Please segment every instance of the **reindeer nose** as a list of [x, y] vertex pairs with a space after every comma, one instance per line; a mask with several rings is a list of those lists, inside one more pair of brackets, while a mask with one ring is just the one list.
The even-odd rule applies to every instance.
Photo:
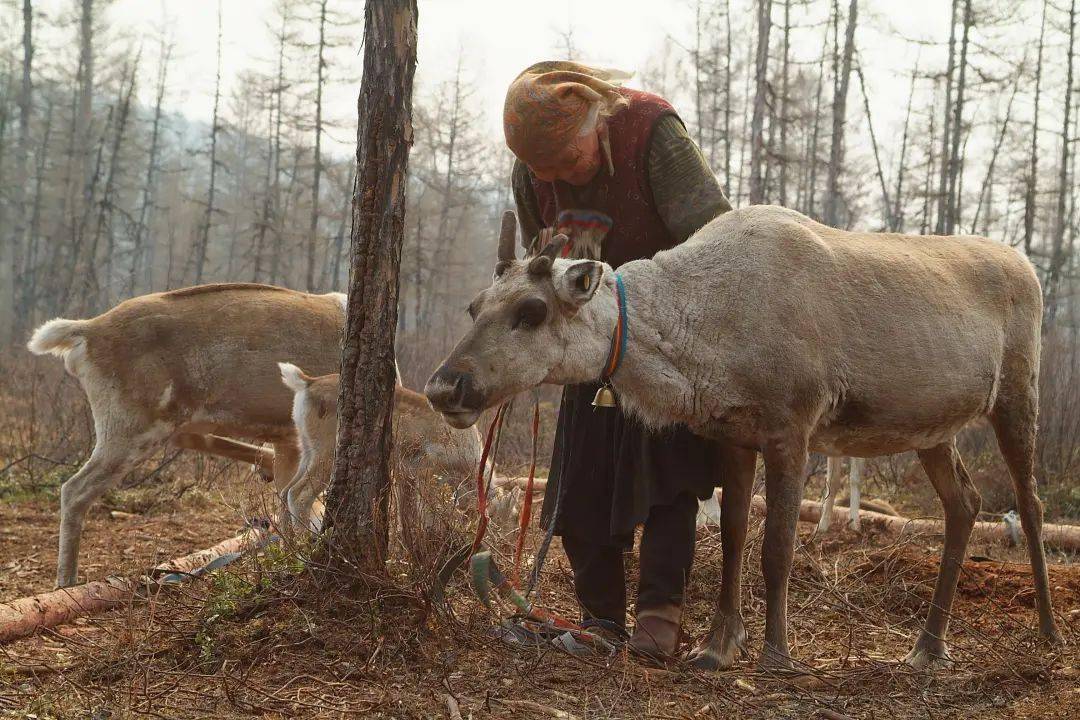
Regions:
[[472, 374], [453, 369], [444, 365], [435, 372], [425, 386], [425, 394], [434, 409], [441, 411], [482, 410], [482, 399], [475, 386]]

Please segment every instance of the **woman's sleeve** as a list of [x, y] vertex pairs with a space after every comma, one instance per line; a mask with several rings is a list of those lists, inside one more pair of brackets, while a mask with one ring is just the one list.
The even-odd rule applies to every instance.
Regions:
[[511, 183], [519, 223], [522, 234], [520, 240], [523, 248], [527, 250], [542, 227], [542, 223], [539, 206], [527, 167], [519, 160], [515, 160], [512, 172]]
[[677, 116], [669, 115], [661, 118], [654, 127], [648, 157], [648, 175], [655, 205], [669, 232], [680, 243], [717, 216], [732, 209], [715, 175], [709, 167], [701, 151], [689, 136], [681, 120]]

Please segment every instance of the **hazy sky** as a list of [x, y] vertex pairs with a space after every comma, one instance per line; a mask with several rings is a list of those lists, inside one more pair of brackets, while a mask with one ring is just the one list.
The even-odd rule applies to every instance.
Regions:
[[[692, 30], [692, 3], [687, 0], [556, 0], [537, 2], [502, 0], [420, 0], [419, 9], [418, 89], [422, 91], [452, 74], [459, 50], [464, 50], [466, 74], [477, 86], [476, 98], [493, 137], [499, 137], [503, 92], [515, 74], [532, 62], [554, 56], [560, 33], [572, 27], [575, 44], [588, 61], [640, 72], [651, 54], [657, 53], [667, 35], [686, 43]], [[215, 67], [216, 0], [116, 0], [108, 10], [110, 23], [118, 36], [143, 37], [151, 62], [156, 62], [156, 34], [163, 18], [176, 43], [169, 104], [196, 120], [210, 117]], [[888, 139], [902, 115], [907, 98], [907, 74], [915, 63], [915, 48], [898, 37], [945, 39], [948, 21], [948, 3], [943, 0], [863, 0], [858, 39], [879, 134]], [[223, 0], [224, 43], [223, 60], [226, 91], [239, 70], [270, 67], [274, 54], [269, 22], [272, 0]], [[327, 105], [332, 116], [355, 121], [356, 85], [343, 85], [331, 90]], [[750, 0], [732, 0], [737, 34], [753, 26]], [[807, 59], [819, 53], [820, 29], [810, 29], [793, 49]], [[344, 74], [360, 78], [360, 26], [353, 51], [341, 54], [352, 66]], [[74, 0], [39, 0], [38, 5], [53, 14], [75, 5]], [[363, 13], [362, 1], [332, 0], [331, 4]], [[942, 62], [939, 51], [923, 50], [923, 67]], [[152, 69], [147, 67], [142, 92], [144, 102], [150, 102]], [[335, 133], [344, 150], [353, 139], [354, 127]], [[849, 105], [862, 105], [854, 80]], [[778, 6], [773, 18], [781, 20]]]

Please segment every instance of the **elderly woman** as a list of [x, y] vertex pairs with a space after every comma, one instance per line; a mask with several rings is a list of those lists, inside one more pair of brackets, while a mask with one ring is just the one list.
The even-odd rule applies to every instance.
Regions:
[[[513, 191], [525, 240], [532, 248], [548, 236], [563, 210], [588, 210], [606, 214], [613, 221], [606, 237], [572, 243], [573, 256], [600, 258], [615, 267], [679, 244], [716, 216], [731, 209], [724, 192], [672, 106], [659, 96], [618, 86], [625, 74], [569, 62], [540, 62], [526, 69], [510, 84], [504, 105], [505, 141], [517, 158], [512, 175]], [[547, 528], [554, 521], [574, 573], [575, 590], [586, 624], [625, 626], [627, 605], [622, 552], [632, 546], [636, 526], [644, 525], [640, 545], [640, 574], [632, 648], [654, 657], [670, 656], [677, 649], [684, 588], [693, 558], [697, 501], [708, 497], [719, 482], [716, 446], [681, 427], [652, 434], [616, 409], [592, 408], [599, 385], [579, 385], [564, 390], [541, 523]], [[559, 517], [552, 512], [561, 493]]]

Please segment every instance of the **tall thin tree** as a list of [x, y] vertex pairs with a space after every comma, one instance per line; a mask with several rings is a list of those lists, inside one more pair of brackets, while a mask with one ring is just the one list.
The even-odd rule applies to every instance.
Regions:
[[1023, 247], [1026, 254], [1031, 256], [1036, 208], [1036, 197], [1038, 177], [1038, 149], [1039, 121], [1044, 47], [1048, 0], [1044, 0], [1035, 68], [1035, 81], [1029, 162], [1029, 166], [1025, 180], [1025, 190]]
[[319, 0], [318, 48], [317, 53], [315, 110], [312, 192], [311, 211], [307, 247], [306, 289], [312, 291], [316, 289], [315, 284], [316, 247], [318, 243], [318, 230], [320, 206], [320, 189], [323, 170], [321, 144], [323, 129], [323, 97], [326, 62], [325, 58], [326, 44], [327, 0]]
[[766, 110], [768, 89], [767, 76], [772, 0], [757, 0], [757, 40], [755, 60], [755, 90], [751, 128], [751, 141], [750, 189], [749, 204], [759, 204], [765, 202], [765, 186], [763, 174], [765, 161], [764, 134], [764, 122]]
[[826, 190], [824, 220], [827, 225], [836, 226], [838, 221], [839, 181], [844, 155], [844, 128], [846, 121], [846, 100], [850, 82], [855, 31], [857, 20], [857, 0], [851, 0], [849, 7], [846, 27], [842, 66], [836, 79], [832, 115], [832, 133]]
[[222, 73], [222, 41], [223, 29], [221, 0], [218, 0], [217, 57], [215, 89], [211, 128], [209, 158], [209, 176], [206, 205], [196, 249], [194, 283], [201, 285], [206, 265], [210, 234], [215, 212], [216, 191], [218, 138], [221, 131], [220, 108]]
[[346, 327], [343, 343], [337, 456], [326, 503], [327, 553], [332, 566], [355, 568], [361, 572], [383, 574], [388, 541], [389, 462], [394, 379], [394, 350], [409, 152], [412, 141], [412, 93], [417, 43], [417, 8], [415, 0], [368, 0], [365, 11], [364, 70], [358, 106], [357, 187], [361, 190], [353, 205], [352, 255]]

